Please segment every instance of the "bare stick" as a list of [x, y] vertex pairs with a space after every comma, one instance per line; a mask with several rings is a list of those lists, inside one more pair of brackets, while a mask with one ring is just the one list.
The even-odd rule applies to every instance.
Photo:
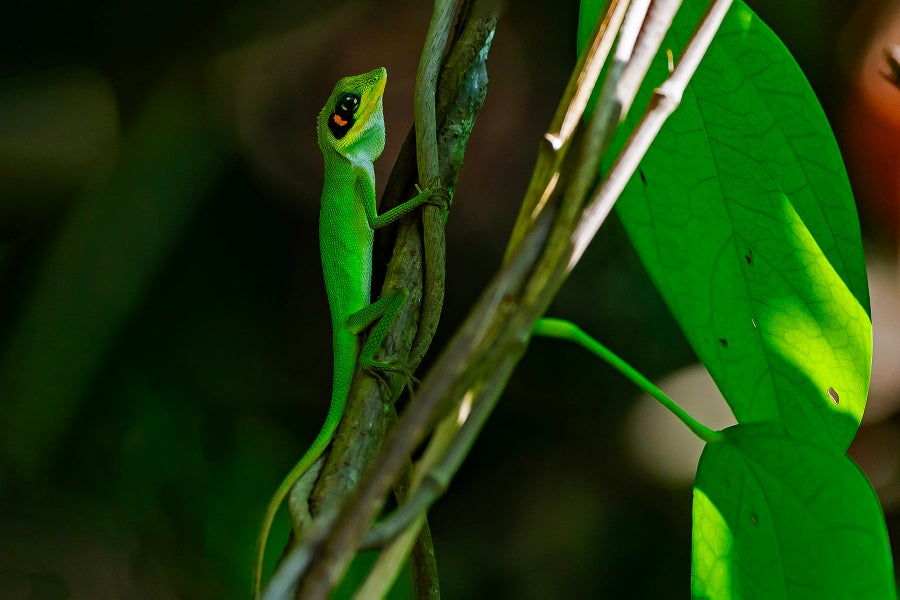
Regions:
[[657, 89], [641, 122], [635, 130], [609, 174], [585, 210], [582, 219], [572, 236], [573, 249], [567, 269], [571, 271], [606, 218], [665, 121], [679, 105], [684, 91], [710, 44], [731, 4], [731, 0], [715, 0], [708, 9], [699, 27], [695, 32], [671, 76]]

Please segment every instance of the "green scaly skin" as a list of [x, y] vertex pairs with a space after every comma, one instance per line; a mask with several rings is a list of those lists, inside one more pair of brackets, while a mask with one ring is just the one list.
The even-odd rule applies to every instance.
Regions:
[[[432, 203], [446, 208], [447, 202], [430, 191], [425, 191], [382, 215], [377, 214], [375, 193], [374, 162], [384, 149], [385, 133], [382, 100], [387, 74], [383, 67], [362, 75], [343, 78], [336, 85], [317, 120], [318, 143], [324, 157], [325, 178], [321, 200], [319, 237], [323, 270], [333, 326], [334, 371], [331, 404], [323, 426], [310, 447], [279, 485], [267, 508], [259, 538], [254, 576], [254, 595], [259, 598], [266, 543], [275, 515], [294, 484], [318, 458], [328, 445], [342, 417], [358, 357], [360, 366], [370, 371], [406, 371], [401, 367], [373, 359], [406, 299], [408, 291], [400, 288], [370, 304], [371, 266], [374, 230], [394, 221], [424, 203]], [[372, 326], [365, 344], [360, 351], [358, 333]]]

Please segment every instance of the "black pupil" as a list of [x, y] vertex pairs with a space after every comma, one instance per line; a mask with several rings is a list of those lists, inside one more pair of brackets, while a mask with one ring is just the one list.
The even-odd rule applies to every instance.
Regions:
[[339, 100], [335, 109], [335, 112], [343, 116], [353, 116], [359, 105], [360, 97], [355, 94], [348, 93], [343, 95]]
[[342, 139], [348, 132], [355, 122], [355, 115], [360, 103], [360, 95], [353, 93], [344, 93], [337, 101], [333, 112], [328, 122], [328, 127], [336, 139]]

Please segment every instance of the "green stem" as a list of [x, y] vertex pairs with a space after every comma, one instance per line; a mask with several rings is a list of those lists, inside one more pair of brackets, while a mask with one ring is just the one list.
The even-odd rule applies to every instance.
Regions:
[[549, 337], [563, 339], [580, 345], [602, 359], [632, 382], [651, 396], [671, 412], [689, 428], [694, 434], [707, 443], [717, 441], [723, 437], [721, 433], [713, 430], [699, 422], [695, 419], [649, 380], [606, 347], [594, 339], [573, 323], [562, 319], [544, 318], [538, 320], [532, 330], [533, 334]]

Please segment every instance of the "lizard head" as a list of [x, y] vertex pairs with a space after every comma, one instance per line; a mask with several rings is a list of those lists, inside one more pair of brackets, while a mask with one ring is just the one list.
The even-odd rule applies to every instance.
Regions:
[[339, 80], [318, 117], [317, 128], [319, 145], [323, 152], [332, 149], [351, 160], [361, 159], [372, 163], [383, 151], [385, 140], [385, 132], [382, 99], [387, 77], [386, 70], [382, 67], [361, 75], [345, 77]]

